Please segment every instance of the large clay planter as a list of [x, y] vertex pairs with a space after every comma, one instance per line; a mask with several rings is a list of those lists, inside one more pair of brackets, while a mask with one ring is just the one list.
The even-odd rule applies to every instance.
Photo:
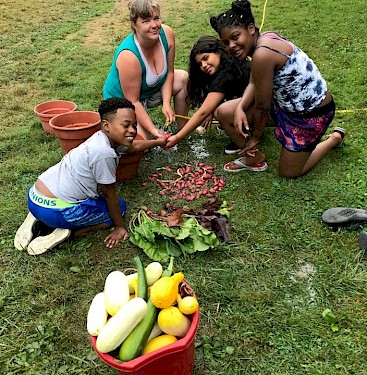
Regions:
[[72, 112], [61, 114], [54, 117], [50, 120], [50, 125], [52, 128], [54, 133], [58, 138], [64, 154], [68, 152], [72, 149], [78, 146], [86, 140], [97, 131], [101, 129], [100, 122], [100, 116], [98, 112], [88, 111], [75, 111]]
[[44, 131], [53, 134], [53, 129], [48, 122], [57, 115], [65, 113], [74, 111], [77, 109], [77, 105], [73, 102], [64, 100], [53, 100], [55, 101], [50, 101], [38, 104], [34, 108], [34, 112], [41, 122]]
[[[116, 171], [116, 177], [117, 181], [127, 181], [133, 179], [137, 174], [137, 170], [139, 163], [144, 154], [143, 150], [138, 152], [124, 154], [121, 156], [119, 164]], [[145, 138], [138, 134], [135, 139], [138, 140], [144, 140]]]

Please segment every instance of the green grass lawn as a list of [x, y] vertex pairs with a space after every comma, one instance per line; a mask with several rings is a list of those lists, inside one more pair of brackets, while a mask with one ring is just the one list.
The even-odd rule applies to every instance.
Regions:
[[[310, 1], [281, 0], [267, 2], [263, 31], [275, 30], [288, 37], [312, 57], [325, 77], [339, 109], [333, 124], [347, 128], [349, 133], [343, 148], [333, 150], [308, 174], [296, 180], [285, 180], [276, 175], [280, 147], [273, 135], [273, 129], [267, 128], [260, 148], [266, 154], [269, 167], [264, 173], [227, 174], [227, 187], [219, 195], [234, 207], [231, 216], [232, 240], [216, 249], [175, 260], [175, 271], [182, 271], [198, 296], [200, 307], [200, 324], [196, 340], [195, 375], [214, 374], [366, 374], [367, 321], [366, 266], [357, 243], [360, 228], [334, 232], [321, 222], [322, 211], [334, 206], [367, 207], [366, 142], [367, 105], [365, 55], [367, 32], [364, 26], [365, 1], [327, 0]], [[133, 266], [133, 257], [138, 253], [146, 265], [150, 261], [141, 250], [127, 241], [108, 251], [102, 243], [107, 232], [97, 233], [79, 241], [66, 242], [54, 250], [37, 257], [13, 249], [13, 236], [27, 214], [26, 198], [27, 190], [41, 172], [58, 161], [62, 155], [58, 140], [43, 131], [32, 110], [36, 104], [53, 99], [73, 100], [81, 110], [96, 110], [102, 97], [101, 90], [116, 46], [130, 30], [126, 14], [127, 1], [27, 1], [15, 0], [0, 3], [0, 113], [2, 121], [0, 128], [0, 235], [0, 374], [115, 374], [92, 350], [86, 330], [86, 316], [92, 297], [101, 290], [108, 272]], [[222, 152], [229, 139], [211, 131], [203, 137], [193, 136], [180, 144], [177, 151], [148, 153], [140, 163], [137, 179], [119, 185], [119, 192], [128, 202], [127, 222], [142, 203], [157, 211], [165, 202], [154, 187], [143, 187], [142, 183], [158, 167], [199, 160], [218, 166], [218, 175], [224, 163], [233, 159]], [[174, 28], [177, 41], [176, 67], [185, 69], [191, 45], [201, 34], [214, 34], [209, 25], [209, 17], [227, 8], [231, 1], [162, 0], [163, 20]], [[263, 1], [253, 0], [253, 11], [259, 25], [263, 14]], [[337, 332], [323, 317], [322, 313], [328, 307], [336, 317]], [[158, 125], [163, 124], [163, 117], [158, 109], [151, 114]]]

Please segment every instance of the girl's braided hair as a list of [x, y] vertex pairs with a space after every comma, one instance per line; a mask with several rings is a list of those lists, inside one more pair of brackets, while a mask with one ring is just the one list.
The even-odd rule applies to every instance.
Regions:
[[246, 28], [251, 23], [255, 24], [254, 18], [251, 9], [251, 3], [247, 0], [234, 0], [231, 5], [231, 9], [221, 13], [217, 16], [212, 16], [210, 19], [210, 23], [213, 29], [220, 35], [222, 29], [226, 27], [238, 27], [238, 26]]

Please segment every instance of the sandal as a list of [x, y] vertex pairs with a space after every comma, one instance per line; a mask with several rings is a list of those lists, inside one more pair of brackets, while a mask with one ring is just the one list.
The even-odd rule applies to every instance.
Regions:
[[[238, 158], [233, 161], [229, 162], [224, 165], [224, 170], [227, 172], [238, 172], [246, 170], [249, 171], [263, 171], [267, 169], [268, 165], [265, 161], [255, 164], [248, 165], [243, 163], [241, 160], [245, 158]], [[233, 169], [230, 167], [235, 165], [237, 169]]]
[[322, 220], [327, 224], [332, 226], [341, 225], [347, 225], [351, 223], [361, 223], [367, 221], [367, 211], [363, 209], [350, 208], [342, 207], [337, 207], [335, 208], [331, 208], [325, 211], [322, 215]]
[[367, 232], [364, 232], [364, 231], [360, 233], [359, 238], [359, 244], [360, 248], [363, 252], [363, 257], [367, 259]]

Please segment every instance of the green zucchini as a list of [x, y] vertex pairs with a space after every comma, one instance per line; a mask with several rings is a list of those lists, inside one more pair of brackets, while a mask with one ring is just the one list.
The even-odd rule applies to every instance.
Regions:
[[[142, 321], [138, 324], [121, 345], [119, 353], [119, 359], [122, 361], [128, 361], [133, 359], [141, 355], [144, 348], [146, 344], [154, 326], [157, 321], [158, 314], [160, 310], [154, 306], [149, 297], [147, 304], [147, 311]], [[165, 271], [164, 269], [162, 276], [171, 276], [173, 269], [173, 257], [171, 257], [169, 265]], [[138, 265], [140, 258], [136, 257], [134, 259], [137, 265], [138, 275], [138, 295], [139, 293], [139, 281], [141, 270], [145, 271], [141, 264], [140, 274], [139, 271], [140, 265]], [[139, 260], [135, 259], [139, 258]]]
[[138, 280], [137, 281], [137, 297], [143, 298], [146, 302], [148, 299], [148, 289], [146, 275], [145, 270], [139, 256], [137, 256], [133, 258], [135, 262], [137, 267]]
[[142, 321], [138, 324], [121, 345], [119, 353], [119, 359], [122, 361], [128, 361], [140, 356], [147, 342], [149, 336], [157, 320], [159, 309], [155, 307], [149, 298], [147, 305], [147, 311]]

